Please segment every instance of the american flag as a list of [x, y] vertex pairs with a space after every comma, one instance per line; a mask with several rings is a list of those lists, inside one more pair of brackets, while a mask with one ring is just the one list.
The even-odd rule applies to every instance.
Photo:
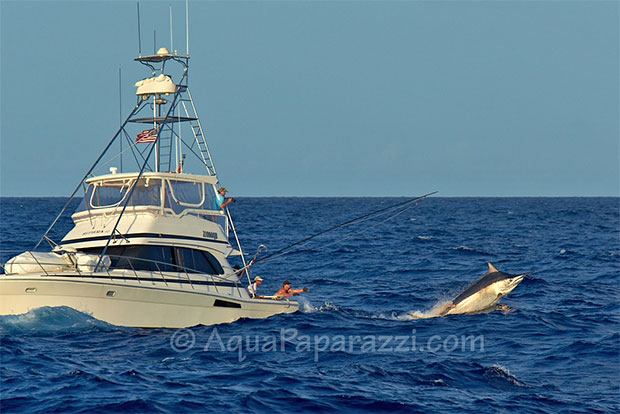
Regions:
[[157, 128], [153, 128], [153, 129], [144, 130], [136, 136], [136, 143], [152, 143], [156, 141], [157, 136], [158, 132]]

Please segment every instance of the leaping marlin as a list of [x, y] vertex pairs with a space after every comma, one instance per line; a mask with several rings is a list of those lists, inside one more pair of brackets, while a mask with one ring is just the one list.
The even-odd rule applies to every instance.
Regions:
[[484, 310], [496, 305], [499, 300], [515, 289], [527, 274], [515, 275], [498, 271], [495, 266], [489, 263], [489, 272], [480, 279], [471, 285], [451, 302], [444, 306], [438, 315], [441, 316], [455, 314], [472, 313]]

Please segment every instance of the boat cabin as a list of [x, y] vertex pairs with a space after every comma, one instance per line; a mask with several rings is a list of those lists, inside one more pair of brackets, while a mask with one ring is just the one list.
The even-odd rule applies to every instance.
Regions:
[[217, 177], [177, 173], [149, 172], [141, 175], [134, 173], [120, 174], [114, 173], [85, 180], [87, 185], [82, 201], [72, 216], [76, 226], [63, 238], [63, 245], [91, 255], [99, 255], [108, 243], [112, 225], [123, 212], [117, 230], [104, 254], [112, 259], [110, 269], [125, 269], [159, 271], [182, 271], [219, 275], [233, 272], [225, 258], [239, 254], [228, 242], [228, 218], [218, 205], [216, 199]]

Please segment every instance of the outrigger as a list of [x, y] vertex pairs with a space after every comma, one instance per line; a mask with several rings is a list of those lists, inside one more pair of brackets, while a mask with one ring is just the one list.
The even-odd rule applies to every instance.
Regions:
[[[250, 281], [250, 266], [246, 261], [229, 211], [220, 209], [215, 200], [219, 181], [188, 84], [189, 52], [185, 57], [161, 47], [156, 54], [138, 57], [134, 60], [150, 69], [150, 76], [136, 83], [136, 105], [71, 195], [71, 200], [82, 189], [83, 195], [80, 205], [71, 217], [75, 225], [57, 245], [47, 235], [70, 205], [69, 201], [33, 250], [10, 259], [5, 265], [5, 274], [0, 275], [0, 315], [22, 314], [43, 306], [67, 306], [114, 325], [133, 327], [160, 327], [175, 328], [231, 322], [241, 318], [265, 318], [276, 314], [296, 312], [300, 307], [296, 301], [252, 298], [244, 286]], [[124, 172], [123, 162], [130, 154], [136, 162], [136, 172]], [[49, 242], [52, 250], [45, 253], [37, 250], [44, 240]], [[113, 144], [121, 142], [119, 155], [108, 156]], [[242, 264], [241, 270], [234, 268], [228, 261], [237, 256]], [[168, 64], [176, 64], [177, 81], [168, 72]], [[93, 175], [103, 168], [109, 168], [109, 173]], [[189, 173], [191, 168], [201, 170], [203, 174]], [[186, 153], [195, 156], [186, 160]]]

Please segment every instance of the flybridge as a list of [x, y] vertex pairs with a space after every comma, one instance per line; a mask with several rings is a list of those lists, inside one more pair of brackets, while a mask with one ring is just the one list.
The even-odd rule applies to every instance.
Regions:
[[[216, 201], [216, 186], [217, 181], [215, 177], [186, 174], [153, 173], [144, 173], [139, 179], [137, 173], [111, 174], [95, 177], [85, 181], [88, 185], [81, 203], [75, 213], [74, 219], [82, 218], [81, 212], [93, 213], [102, 209], [117, 208], [127, 203], [127, 207], [153, 207], [164, 212], [175, 214], [180, 214], [187, 212], [207, 210], [210, 215], [216, 215], [225, 218]], [[130, 190], [135, 186], [133, 193], [129, 196]]]

